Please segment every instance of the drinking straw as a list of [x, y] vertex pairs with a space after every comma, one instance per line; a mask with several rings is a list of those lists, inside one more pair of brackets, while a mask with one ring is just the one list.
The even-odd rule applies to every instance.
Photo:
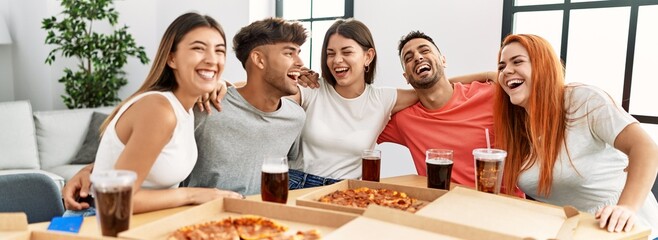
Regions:
[[485, 128], [484, 131], [484, 135], [488, 136], [487, 137], [487, 150], [491, 150], [491, 140], [489, 140], [489, 128]]

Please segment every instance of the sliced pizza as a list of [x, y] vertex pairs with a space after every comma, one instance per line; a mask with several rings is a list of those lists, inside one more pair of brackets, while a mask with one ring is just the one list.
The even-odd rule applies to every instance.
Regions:
[[295, 234], [285, 234], [289, 228], [270, 219], [263, 217], [251, 215], [244, 216], [235, 218], [228, 218], [218, 221], [214, 221], [187, 226], [180, 228], [170, 235], [169, 240], [238, 240], [242, 239], [247, 240], [316, 240], [322, 238], [320, 232], [314, 229], [307, 231], [299, 231]]
[[287, 231], [287, 227], [274, 222], [270, 219], [258, 216], [249, 215], [239, 218], [235, 218], [233, 221], [233, 225], [237, 230], [241, 238], [249, 240], [254, 239], [265, 239], [276, 236], [281, 235]]
[[233, 240], [240, 240], [237, 230], [233, 226], [232, 219], [228, 218], [220, 221], [215, 221], [209, 222], [193, 225], [183, 227], [177, 230], [170, 236], [169, 240], [198, 240], [202, 239]]
[[371, 204], [395, 208], [411, 212], [415, 212], [426, 204], [425, 202], [408, 196], [406, 193], [387, 189], [373, 189], [366, 187], [352, 189], [340, 190], [335, 191], [320, 198], [318, 201], [322, 202], [355, 207], [364, 208]]

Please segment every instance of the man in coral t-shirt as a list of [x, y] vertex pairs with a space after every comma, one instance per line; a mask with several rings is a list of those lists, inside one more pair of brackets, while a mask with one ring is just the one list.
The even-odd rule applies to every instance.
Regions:
[[[468, 186], [474, 187], [474, 162], [472, 152], [473, 148], [487, 148], [487, 141], [485, 135], [485, 128], [493, 133], [493, 95], [495, 87], [491, 82], [474, 82], [470, 84], [450, 83], [446, 78], [444, 72], [445, 58], [431, 38], [422, 32], [414, 31], [405, 36], [400, 42], [398, 49], [404, 71], [403, 75], [416, 91], [420, 101], [414, 105], [393, 115], [378, 139], [378, 143], [387, 142], [397, 143], [408, 147], [413, 158], [416, 169], [419, 175], [426, 176], [425, 150], [432, 148], [450, 149], [454, 151], [452, 175], [452, 182]], [[494, 142], [493, 135], [489, 141]]]

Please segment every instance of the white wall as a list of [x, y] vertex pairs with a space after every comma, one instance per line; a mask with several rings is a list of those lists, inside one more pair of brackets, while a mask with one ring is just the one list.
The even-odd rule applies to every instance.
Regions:
[[14, 101], [14, 86], [13, 79], [12, 58], [11, 45], [0, 45], [0, 102], [7, 101]]
[[[0, 45], [0, 102], [5, 101], [10, 101], [14, 99], [14, 86], [13, 77], [12, 50], [11, 45]], [[0, 0], [0, 18], [2, 18], [0, 22], [7, 22], [8, 25], [9, 17], [9, 4], [8, 0]]]
[[[497, 53], [499, 48], [502, 25], [502, 16], [503, 0], [439, 1], [433, 0], [394, 1], [368, 0], [355, 0], [354, 16], [369, 26], [377, 47], [378, 59], [378, 66], [375, 84], [382, 86], [390, 86], [404, 88], [411, 88], [402, 77], [402, 70], [397, 53], [398, 42], [402, 36], [413, 30], [420, 30], [432, 37], [447, 59], [446, 75], [450, 76], [497, 69]], [[395, 144], [386, 143], [376, 147], [382, 150], [382, 176], [393, 176], [411, 173], [416, 173], [411, 156], [406, 148]]]
[[[8, 22], [13, 41], [12, 48], [13, 59], [12, 57], [14, 89], [14, 96], [16, 100], [24, 100], [29, 99], [32, 103], [34, 109], [51, 109], [53, 106], [53, 94], [52, 90], [55, 86], [56, 82], [56, 78], [51, 78], [50, 68], [44, 62], [49, 49], [44, 46], [44, 41], [46, 34], [40, 27], [41, 19], [45, 18], [51, 10], [53, 5], [49, 2], [44, 0], [12, 1], [8, 0], [9, 17]], [[35, 8], [30, 6], [40, 6]]]
[[259, 20], [269, 17], [275, 16], [275, 1], [269, 0], [250, 0], [250, 4], [249, 11], [250, 9], [249, 18], [249, 22], [253, 22]]

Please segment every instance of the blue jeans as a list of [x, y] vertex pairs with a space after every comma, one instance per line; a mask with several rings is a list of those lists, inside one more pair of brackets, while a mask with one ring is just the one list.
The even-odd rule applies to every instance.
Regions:
[[310, 174], [300, 171], [292, 169], [289, 169], [289, 189], [292, 190], [305, 188], [322, 186], [329, 185], [341, 181], [337, 179], [326, 178]]
[[63, 217], [76, 216], [80, 216], [84, 217], [91, 216], [95, 216], [96, 214], [96, 209], [93, 207], [89, 207], [89, 208], [81, 210], [66, 210], [63, 215]]

